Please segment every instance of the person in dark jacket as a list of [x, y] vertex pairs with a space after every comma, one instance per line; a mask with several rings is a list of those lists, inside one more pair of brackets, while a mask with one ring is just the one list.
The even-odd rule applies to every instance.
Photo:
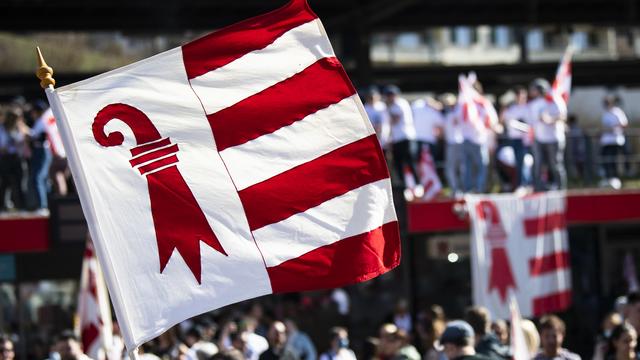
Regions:
[[477, 353], [474, 347], [475, 337], [474, 331], [470, 324], [461, 320], [456, 320], [448, 323], [446, 328], [440, 338], [439, 341], [443, 347], [443, 351], [448, 360], [489, 360], [489, 358], [481, 354]]
[[509, 348], [501, 343], [499, 339], [490, 331], [491, 323], [491, 319], [488, 311], [485, 307], [475, 306], [467, 309], [465, 315], [465, 319], [471, 326], [475, 333], [475, 349], [478, 354], [484, 355], [493, 360], [499, 360], [510, 359]]

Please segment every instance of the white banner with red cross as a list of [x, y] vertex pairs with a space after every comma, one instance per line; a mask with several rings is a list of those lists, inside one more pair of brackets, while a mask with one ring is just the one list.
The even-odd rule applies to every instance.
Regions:
[[536, 317], [546, 313], [560, 311], [567, 308], [571, 302], [571, 280], [569, 247], [566, 225], [566, 196], [564, 192], [548, 192], [525, 196], [518, 196], [513, 194], [469, 195], [465, 197], [471, 222], [471, 255], [474, 304], [487, 307], [494, 317], [505, 319], [510, 318], [509, 298], [511, 294], [516, 299], [523, 317]]

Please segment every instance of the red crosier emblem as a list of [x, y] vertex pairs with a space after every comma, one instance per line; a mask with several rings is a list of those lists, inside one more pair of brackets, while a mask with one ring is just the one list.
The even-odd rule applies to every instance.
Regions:
[[489, 277], [488, 293], [495, 288], [498, 292], [502, 303], [506, 303], [507, 293], [509, 288], [517, 289], [511, 268], [506, 248], [507, 236], [503, 226], [497, 206], [494, 202], [483, 200], [476, 205], [477, 216], [484, 221], [486, 230], [485, 238], [489, 244], [491, 251], [491, 267]]
[[147, 178], [152, 217], [155, 230], [160, 262], [161, 274], [173, 252], [176, 248], [200, 285], [201, 281], [201, 264], [200, 241], [204, 242], [222, 254], [227, 255], [207, 221], [195, 198], [176, 165], [179, 160], [176, 154], [179, 150], [178, 144], [172, 144], [169, 138], [163, 138], [149, 118], [142, 111], [132, 106], [119, 103], [108, 105], [98, 112], [93, 122], [92, 129], [95, 140], [101, 145], [106, 147], [119, 146], [124, 142], [124, 135], [120, 132], [105, 133], [105, 125], [114, 119], [118, 119], [130, 127], [134, 135], [137, 146], [130, 150], [133, 157], [130, 161], [131, 166], [137, 169], [139, 173]]

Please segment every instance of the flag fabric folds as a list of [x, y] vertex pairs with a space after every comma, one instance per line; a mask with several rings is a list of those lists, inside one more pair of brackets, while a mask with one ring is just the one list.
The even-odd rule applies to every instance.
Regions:
[[127, 347], [132, 349], [184, 319], [238, 301], [272, 293], [336, 287], [370, 279], [395, 267], [400, 259], [399, 233], [387, 167], [375, 134], [351, 82], [335, 55], [320, 21], [304, 0], [294, 0], [276, 11], [232, 25], [183, 46], [87, 80], [47, 92], [58, 119], [76, 184]]
[[471, 254], [473, 295], [474, 303], [488, 308], [495, 317], [505, 319], [510, 317], [508, 298], [512, 295], [516, 300], [523, 317], [537, 317], [550, 312], [560, 311], [570, 306], [572, 293], [569, 248], [566, 226], [566, 196], [564, 192], [546, 192], [525, 196], [520, 196], [513, 194], [469, 195], [465, 197], [472, 226], [471, 233]]

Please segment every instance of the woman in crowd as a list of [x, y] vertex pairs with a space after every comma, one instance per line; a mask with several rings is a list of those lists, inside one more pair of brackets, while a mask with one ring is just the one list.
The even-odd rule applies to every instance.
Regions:
[[606, 360], [638, 360], [638, 355], [636, 351], [637, 337], [636, 330], [629, 323], [623, 323], [613, 328], [609, 341]]

